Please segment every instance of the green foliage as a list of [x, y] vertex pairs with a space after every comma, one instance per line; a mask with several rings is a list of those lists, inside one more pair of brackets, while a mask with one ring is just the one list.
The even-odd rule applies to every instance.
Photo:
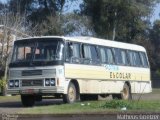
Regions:
[[[15, 14], [13, 15], [17, 15], [17, 14], [24, 17], [25, 22], [24, 24], [26, 28], [24, 29], [34, 31], [31, 29], [35, 28], [37, 32], [34, 34], [39, 35], [61, 35], [57, 26], [57, 23], [59, 26], [59, 21], [57, 19], [62, 12], [63, 7], [66, 2], [66, 0], [9, 0], [7, 4], [8, 4], [8, 12]], [[54, 22], [54, 23], [56, 26], [53, 26], [53, 22]], [[53, 19], [51, 20], [50, 19], [51, 17]], [[41, 32], [43, 31], [44, 33]]]
[[[118, 113], [122, 112], [124, 113], [120, 108], [124, 107], [124, 105], [127, 109], [127, 111], [124, 111], [130, 113], [136, 112], [136, 113], [140, 112], [140, 113], [144, 112], [144, 113], [148, 112], [152, 113], [156, 112], [159, 113], [160, 109], [160, 104], [159, 100], [155, 101], [155, 100], [150, 101], [144, 100], [146, 101], [122, 101], [124, 102], [117, 100], [118, 101], [113, 100], [115, 101], [107, 101], [109, 102], [101, 101], [95, 101], [79, 102], [72, 104], [57, 104], [45, 106], [39, 106], [26, 109], [22, 109], [24, 110], [20, 111], [20, 114], [77, 114], [82, 114], [86, 113], [86, 114], [90, 113], [94, 113], [96, 114], [101, 113], [99, 114], [104, 113], [108, 114], [111, 113], [111, 114], [115, 113], [119, 112]], [[115, 105], [113, 105], [111, 106], [110, 103]], [[115, 106], [115, 108], [111, 107], [114, 106]], [[5, 101], [7, 101], [6, 98]], [[108, 107], [109, 105], [110, 107], [110, 108]], [[87, 104], [89, 103], [90, 105]], [[10, 99], [9, 97], [8, 99]], [[82, 105], [83, 103], [83, 107]], [[117, 107], [118, 106], [118, 109]]]
[[156, 71], [156, 75], [160, 76], [160, 69], [157, 69]]
[[109, 100], [111, 101], [107, 101], [104, 105], [100, 106], [103, 108], [116, 109], [120, 109], [126, 107], [128, 109], [132, 109], [133, 105], [130, 101], [116, 100]]
[[153, 57], [152, 57], [154, 61], [154, 64], [150, 64], [152, 65], [153, 68], [154, 66], [154, 70], [156, 70], [160, 68], [160, 51], [159, 53], [160, 49], [160, 20], [156, 20], [153, 24], [153, 28], [150, 30], [150, 37], [149, 35], [150, 39], [150, 40], [154, 46], [153, 55]]
[[136, 36], [140, 34], [142, 35], [146, 32], [147, 32], [148, 25], [149, 25], [147, 21], [149, 19], [143, 19], [148, 17], [153, 10], [153, 6], [155, 5], [157, 1], [155, 0], [143, 0], [139, 1], [133, 0], [127, 1], [129, 0], [84, 0], [84, 3], [81, 8], [81, 13], [86, 15], [91, 16], [94, 25], [94, 29], [98, 36], [105, 38], [112, 39], [114, 35], [116, 39], [116, 40], [120, 41], [131, 42]]
[[0, 88], [3, 87], [5, 87], [7, 83], [7, 81], [3, 78], [1, 79], [0, 80]]
[[155, 46], [156, 50], [159, 50], [160, 44], [160, 33], [159, 35], [160, 31], [160, 20], [156, 20], [153, 25], [153, 27], [150, 32], [150, 37]]

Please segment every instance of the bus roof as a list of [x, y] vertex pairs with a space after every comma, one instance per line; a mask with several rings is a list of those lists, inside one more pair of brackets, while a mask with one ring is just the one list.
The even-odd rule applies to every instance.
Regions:
[[139, 45], [127, 43], [114, 41], [110, 40], [97, 38], [93, 37], [83, 37], [85, 36], [72, 37], [56, 36], [35, 36], [37, 37], [33, 37], [20, 39], [19, 40], [36, 39], [41, 38], [61, 38], [66, 41], [69, 41], [78, 42], [92, 44], [104, 46], [119, 48], [132, 50], [141, 51], [146, 51], [145, 48]]

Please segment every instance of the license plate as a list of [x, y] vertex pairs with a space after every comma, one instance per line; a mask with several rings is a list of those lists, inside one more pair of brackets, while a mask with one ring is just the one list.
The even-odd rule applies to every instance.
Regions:
[[21, 90], [21, 93], [26, 94], [33, 94], [34, 92], [34, 90], [32, 89], [24, 89], [26, 90]]

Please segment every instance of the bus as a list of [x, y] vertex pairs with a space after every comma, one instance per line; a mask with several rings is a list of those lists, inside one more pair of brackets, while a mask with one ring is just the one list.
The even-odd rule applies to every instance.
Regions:
[[9, 94], [17, 95], [21, 95], [21, 101], [24, 106], [33, 106], [36, 101], [41, 101], [44, 96], [48, 96], [61, 97], [65, 103], [72, 103], [76, 101], [83, 100], [98, 100], [98, 96], [104, 97], [111, 94], [114, 99], [121, 99], [128, 100], [132, 99], [132, 93], [148, 93], [152, 91], [151, 85], [150, 72], [150, 68], [146, 51], [144, 47], [138, 45], [119, 42], [91, 37], [74, 37], [52, 36], [42, 36], [40, 37], [34, 37], [17, 40], [14, 43], [11, 60], [9, 64], [8, 86], [7, 90]]

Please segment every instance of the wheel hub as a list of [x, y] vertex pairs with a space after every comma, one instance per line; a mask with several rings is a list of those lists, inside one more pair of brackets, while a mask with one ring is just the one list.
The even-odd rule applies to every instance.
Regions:
[[75, 92], [73, 88], [71, 86], [69, 89], [69, 97], [70, 101], [74, 101], [75, 99]]

